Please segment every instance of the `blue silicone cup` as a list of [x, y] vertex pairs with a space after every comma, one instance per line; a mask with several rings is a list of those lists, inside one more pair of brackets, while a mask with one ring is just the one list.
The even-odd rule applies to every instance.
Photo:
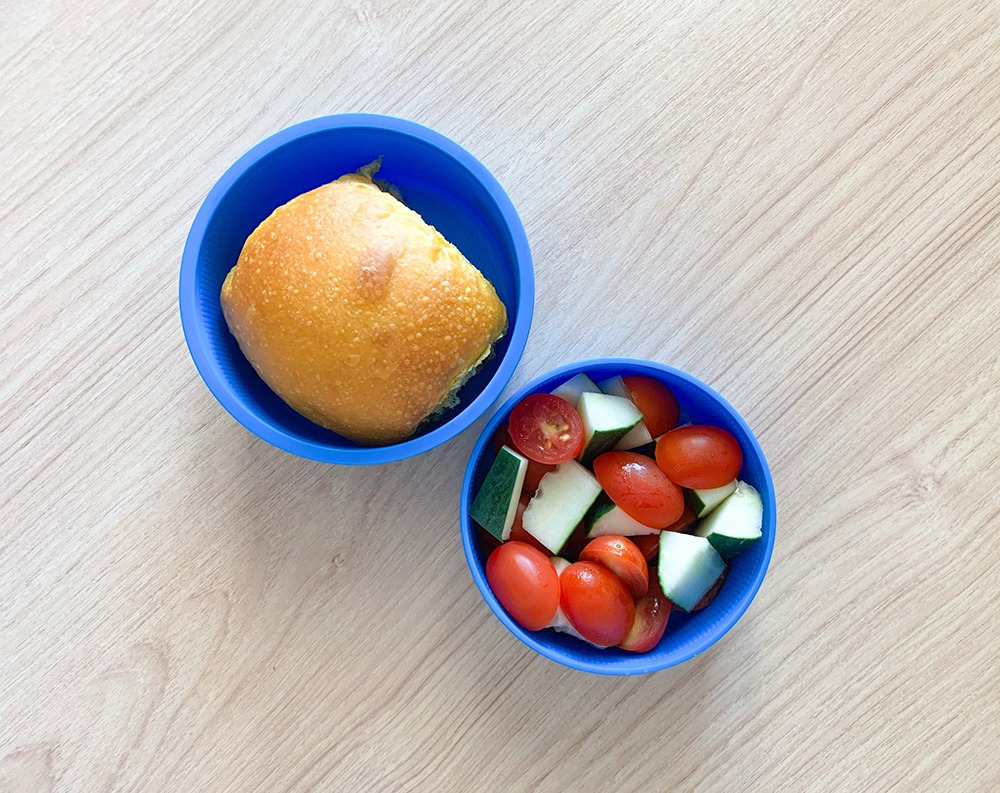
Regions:
[[[318, 461], [353, 465], [386, 463], [422, 453], [458, 435], [484, 413], [507, 385], [523, 353], [532, 319], [534, 292], [532, 261], [524, 228], [509, 198], [489, 171], [469, 153], [442, 135], [413, 122], [378, 115], [352, 114], [316, 118], [280, 131], [246, 153], [216, 183], [201, 206], [187, 238], [180, 271], [179, 300], [183, 330], [194, 363], [211, 392], [232, 416], [254, 434], [285, 451]], [[489, 361], [460, 389], [458, 406], [444, 412], [406, 442], [378, 447], [362, 447], [305, 419], [285, 404], [260, 378], [240, 351], [223, 318], [219, 296], [224, 277], [236, 262], [248, 235], [276, 208], [296, 196], [358, 169], [382, 156], [378, 177], [397, 187], [406, 203], [455, 244], [494, 286], [508, 313], [509, 328]]]
[[[773, 550], [776, 521], [775, 498], [772, 478], [761, 448], [745, 421], [717, 392], [687, 373], [655, 362], [623, 358], [602, 358], [566, 365], [536, 379], [515, 393], [490, 420], [474, 448], [463, 483], [460, 511], [461, 531], [466, 558], [475, 582], [486, 603], [508, 630], [534, 651], [569, 668], [603, 675], [628, 675], [645, 674], [677, 665], [708, 649], [735, 625], [751, 603], [763, 580]], [[497, 601], [485, 579], [485, 562], [495, 544], [469, 516], [469, 508], [492, 462], [492, 439], [515, 405], [529, 393], [549, 392], [580, 371], [599, 381], [618, 375], [646, 375], [664, 382], [676, 396], [681, 408], [681, 422], [703, 423], [725, 428], [739, 440], [744, 459], [740, 478], [754, 486], [760, 493], [764, 505], [762, 540], [731, 561], [728, 578], [711, 606], [689, 615], [675, 609], [671, 613], [665, 634], [656, 648], [646, 653], [632, 653], [615, 648], [599, 649], [570, 636], [550, 630], [528, 631], [516, 624]]]

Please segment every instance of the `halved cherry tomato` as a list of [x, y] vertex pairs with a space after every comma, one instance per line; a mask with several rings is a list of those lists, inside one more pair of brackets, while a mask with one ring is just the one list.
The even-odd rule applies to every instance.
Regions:
[[650, 580], [647, 594], [636, 603], [634, 620], [631, 629], [619, 646], [623, 649], [635, 652], [646, 652], [654, 648], [659, 642], [666, 628], [672, 606], [661, 590], [657, 576], [653, 575]]
[[523, 495], [516, 508], [515, 518], [510, 531], [509, 541], [514, 541], [523, 542], [538, 550], [547, 556], [551, 553], [536, 538], [525, 530], [523, 526], [523, 514], [527, 504], [527, 498]]
[[609, 535], [593, 539], [584, 547], [579, 556], [580, 561], [590, 561], [602, 564], [618, 576], [629, 590], [634, 599], [641, 599], [646, 593], [649, 582], [649, 573], [644, 555], [631, 540], [623, 536]]
[[564, 399], [551, 394], [540, 393], [527, 396], [516, 405], [510, 414], [509, 429], [512, 440], [519, 451], [531, 460], [552, 465], [568, 461], [575, 457], [581, 445], [584, 433], [582, 420], [574, 407]]
[[727, 564], [719, 578], [692, 610], [692, 612], [702, 610], [712, 603], [725, 582], [729, 569]]
[[658, 553], [659, 545], [659, 532], [651, 534], [634, 536], [630, 538], [642, 554], [647, 562], [651, 562]]
[[643, 415], [643, 420], [652, 437], [655, 438], [672, 429], [677, 425], [680, 413], [677, 399], [666, 385], [650, 377], [638, 375], [634, 376], [623, 376], [622, 380], [634, 404]]
[[608, 452], [597, 457], [594, 462], [594, 475], [613, 502], [631, 517], [650, 528], [662, 529], [678, 520], [682, 515], [684, 507], [683, 492], [657, 466], [655, 462], [646, 456], [633, 452]]
[[560, 581], [554, 567], [548, 556], [522, 542], [508, 541], [495, 550], [489, 557], [486, 564], [486, 577], [491, 589], [503, 607], [518, 624], [529, 630], [539, 630], [547, 626], [555, 614], [560, 602]]
[[633, 623], [635, 610], [633, 601], [626, 587], [616, 575], [602, 565], [594, 562], [575, 562], [565, 569], [559, 577], [560, 605], [564, 614], [576, 630], [588, 641], [601, 646], [613, 646], [618, 644], [626, 637]]
[[526, 471], [523, 486], [523, 492], [533, 496], [537, 491], [540, 480], [545, 474], [555, 469], [556, 465], [549, 465], [529, 460]]
[[685, 505], [684, 510], [680, 518], [676, 521], [663, 529], [665, 531], [670, 531], [686, 533], [690, 533], [695, 527], [697, 523], [697, 517], [693, 509], [689, 506]]
[[736, 479], [742, 466], [742, 453], [738, 442], [732, 434], [721, 428], [707, 425], [693, 425], [675, 429], [662, 436], [657, 443], [655, 455], [657, 464], [670, 479], [682, 487], [693, 489], [709, 489], [723, 486]]

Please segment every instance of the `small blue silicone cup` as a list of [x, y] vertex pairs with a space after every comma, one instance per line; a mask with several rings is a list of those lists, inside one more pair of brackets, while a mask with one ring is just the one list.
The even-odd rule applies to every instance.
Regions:
[[[387, 463], [424, 452], [456, 436], [483, 414], [502, 392], [520, 361], [528, 336], [534, 306], [534, 277], [528, 242], [518, 214], [500, 184], [478, 160], [445, 136], [412, 122], [378, 115], [352, 114], [317, 118], [282, 130], [254, 147], [225, 172], [204, 201], [189, 232], [180, 268], [179, 303], [184, 334], [194, 363], [211, 392], [232, 416], [253, 434], [288, 452], [322, 462], [354, 465]], [[459, 405], [446, 411], [405, 443], [366, 448], [308, 421], [285, 404], [256, 374], [227, 328], [218, 296], [225, 276], [236, 263], [246, 238], [274, 209], [298, 195], [355, 170], [382, 156], [378, 176], [399, 189], [405, 203], [454, 243], [494, 286], [507, 311], [509, 327], [490, 360], [459, 390]]]
[[[651, 673], [684, 662], [709, 648], [734, 626], [747, 609], [763, 581], [773, 549], [776, 523], [775, 495], [772, 478], [762, 450], [745, 421], [717, 392], [687, 373], [656, 362], [623, 358], [601, 358], [565, 365], [530, 382], [511, 397], [489, 421], [473, 451], [463, 483], [460, 510], [461, 532], [466, 558], [476, 585], [495, 616], [523, 643], [545, 657], [573, 669], [604, 675], [631, 675]], [[677, 397], [681, 408], [681, 422], [703, 423], [723, 427], [732, 433], [740, 443], [744, 459], [740, 478], [754, 486], [761, 494], [764, 508], [761, 540], [731, 562], [727, 580], [710, 607], [689, 615], [675, 609], [670, 615], [666, 632], [656, 648], [640, 655], [615, 648], [599, 649], [570, 636], [550, 630], [528, 631], [516, 624], [497, 601], [485, 578], [485, 562], [492, 547], [483, 530], [470, 519], [469, 508], [493, 460], [492, 438], [515, 405], [529, 393], [548, 392], [581, 371], [598, 381], [618, 375], [645, 375], [663, 381]]]

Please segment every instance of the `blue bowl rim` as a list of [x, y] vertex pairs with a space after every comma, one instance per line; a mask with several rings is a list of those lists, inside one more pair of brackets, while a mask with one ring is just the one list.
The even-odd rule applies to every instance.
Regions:
[[[510, 397], [490, 419], [473, 449], [463, 480], [460, 507], [460, 526], [466, 561], [480, 593], [495, 616], [523, 643], [541, 655], [571, 669], [608, 676], [625, 676], [646, 674], [678, 665], [705, 651], [725, 635], [741, 618], [758, 592], [767, 571], [774, 546], [776, 522], [776, 508], [773, 478], [763, 452], [756, 437], [740, 414], [715, 390], [697, 378], [683, 371], [655, 361], [621, 357], [617, 358], [597, 358], [566, 364], [534, 378]], [[542, 383], [564, 375], [569, 376], [596, 366], [643, 367], [663, 372], [687, 382], [715, 399], [745, 431], [753, 452], [761, 460], [765, 489], [765, 503], [762, 559], [747, 587], [735, 605], [694, 648], [655, 658], [639, 653], [625, 665], [610, 667], [600, 662], [584, 661], [570, 656], [538, 639], [540, 633], [525, 630], [512, 620], [494, 596], [477, 561], [473, 535], [475, 529], [469, 516], [472, 482], [477, 462], [499, 425], [520, 399], [537, 389]]]
[[[189, 352], [201, 377], [210, 391], [227, 412], [249, 431], [280, 449], [315, 461], [347, 465], [380, 464], [404, 459], [427, 451], [457, 436], [487, 411], [506, 387], [522, 357], [531, 326], [534, 307], [534, 276], [531, 254], [523, 224], [509, 197], [492, 173], [468, 151], [442, 134], [413, 121], [378, 114], [352, 113], [319, 117], [292, 125], [273, 134], [254, 146], [229, 167], [209, 192], [198, 211], [187, 237], [181, 263], [178, 292], [182, 328]], [[463, 166], [485, 189], [499, 211], [513, 243], [519, 280], [517, 313], [511, 326], [508, 347], [495, 374], [480, 393], [450, 420], [427, 433], [401, 443], [377, 447], [338, 447], [297, 438], [273, 426], [245, 407], [234, 393], [205, 342], [197, 299], [197, 265], [206, 230], [219, 205], [239, 178], [254, 165], [291, 141], [317, 133], [344, 128], [375, 128], [415, 138], [434, 147]]]

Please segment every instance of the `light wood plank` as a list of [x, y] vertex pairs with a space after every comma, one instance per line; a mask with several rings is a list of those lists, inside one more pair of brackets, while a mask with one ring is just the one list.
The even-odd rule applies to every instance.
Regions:
[[[1000, 790], [997, 431], [1000, 388], [996, 310], [1000, 296], [1000, 3], [974, 0], [677, 2], [440, 3], [351, 0], [334, 4], [93, 2], [0, 3], [0, 264], [2, 268], [0, 380], [0, 791], [905, 790]], [[681, 667], [639, 679], [601, 679], [574, 673], [531, 655], [490, 616], [470, 581], [457, 536], [460, 477], [480, 427], [419, 459], [364, 471], [326, 467], [277, 452], [244, 432], [214, 403], [187, 357], [176, 310], [176, 276], [185, 236], [202, 197], [233, 159], [271, 132], [311, 116], [367, 110], [414, 118], [456, 139], [498, 175], [522, 215], [535, 254], [538, 295], [533, 335], [510, 390], [550, 367], [590, 355], [623, 354], [664, 360], [706, 380], [730, 398], [757, 431], [777, 479], [780, 530], [770, 573], [745, 619], [711, 651]]]

